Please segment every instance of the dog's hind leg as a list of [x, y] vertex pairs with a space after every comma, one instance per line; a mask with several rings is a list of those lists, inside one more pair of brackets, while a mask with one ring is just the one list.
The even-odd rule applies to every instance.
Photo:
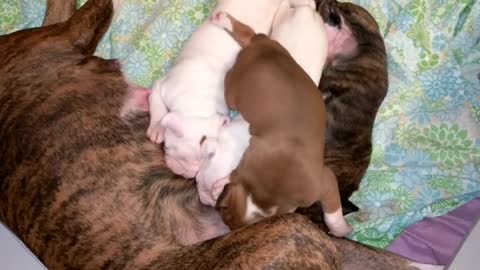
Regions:
[[66, 21], [75, 13], [76, 7], [76, 0], [47, 0], [47, 7], [45, 17], [43, 22], [43, 26], [46, 26]]

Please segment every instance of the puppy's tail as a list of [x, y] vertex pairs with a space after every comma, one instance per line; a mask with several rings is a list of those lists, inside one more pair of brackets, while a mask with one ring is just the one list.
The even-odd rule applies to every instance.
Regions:
[[251, 42], [253, 38], [256, 34], [252, 28], [248, 25], [244, 24], [237, 20], [229, 14], [225, 12], [220, 11], [213, 13], [210, 19], [212, 23], [220, 28], [224, 29], [226, 31], [231, 35], [233, 39], [237, 41], [242, 48], [248, 46]]

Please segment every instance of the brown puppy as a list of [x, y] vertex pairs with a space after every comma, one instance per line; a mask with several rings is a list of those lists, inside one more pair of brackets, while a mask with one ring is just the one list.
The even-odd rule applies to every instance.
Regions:
[[336, 178], [330, 169], [323, 164], [326, 117], [325, 107], [322, 95], [316, 89], [316, 85], [300, 66], [295, 61], [283, 46], [262, 34], [256, 35], [250, 27], [239, 22], [225, 12], [219, 12], [211, 17], [214, 24], [227, 30], [243, 48], [240, 52], [233, 67], [227, 74], [225, 80], [225, 99], [229, 107], [240, 112], [243, 118], [250, 124], [249, 131], [251, 135], [250, 144], [237, 167], [231, 174], [231, 182], [217, 203], [226, 223], [232, 228], [237, 228], [274, 214], [292, 212], [298, 207], [307, 207], [320, 200], [325, 213], [325, 220], [332, 234], [342, 237], [351, 232], [351, 228], [343, 218]]

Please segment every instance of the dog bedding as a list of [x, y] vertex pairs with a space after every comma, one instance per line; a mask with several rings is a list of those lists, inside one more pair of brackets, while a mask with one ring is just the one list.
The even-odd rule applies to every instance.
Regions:
[[[370, 167], [362, 182], [360, 190], [353, 195], [352, 200], [362, 210], [347, 217], [356, 230], [352, 238], [369, 245], [385, 248], [396, 238], [405, 227], [425, 217], [440, 216], [480, 195], [480, 3], [474, 0], [356, 0], [353, 2], [366, 8], [378, 21], [386, 43], [389, 65], [389, 92], [377, 116], [373, 136], [374, 148]], [[120, 59], [128, 79], [148, 88], [171, 67], [184, 42], [194, 30], [208, 15], [215, 2], [214, 0], [125, 0], [123, 5], [95, 54], [103, 57]], [[0, 5], [0, 35], [17, 30], [41, 25], [47, 0], [1, 0]]]

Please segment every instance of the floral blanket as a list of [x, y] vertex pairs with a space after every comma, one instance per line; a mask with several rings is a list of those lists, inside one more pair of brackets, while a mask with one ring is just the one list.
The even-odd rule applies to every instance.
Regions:
[[[362, 210], [351, 215], [347, 218], [355, 227], [354, 239], [367, 244], [383, 248], [388, 246], [405, 227], [427, 216], [439, 216], [459, 206], [480, 195], [480, 1], [472, 0], [357, 0], [352, 1], [366, 8], [378, 21], [387, 46], [390, 84], [389, 92], [378, 114], [373, 135], [374, 149], [370, 167], [359, 189], [352, 199]], [[171, 67], [184, 42], [208, 14], [215, 0], [124, 0], [125, 4], [114, 19], [111, 27], [97, 50], [97, 55], [109, 58], [119, 58], [129, 79], [147, 87]], [[41, 25], [45, 10], [46, 0], [0, 0], [0, 35], [17, 30]]]

